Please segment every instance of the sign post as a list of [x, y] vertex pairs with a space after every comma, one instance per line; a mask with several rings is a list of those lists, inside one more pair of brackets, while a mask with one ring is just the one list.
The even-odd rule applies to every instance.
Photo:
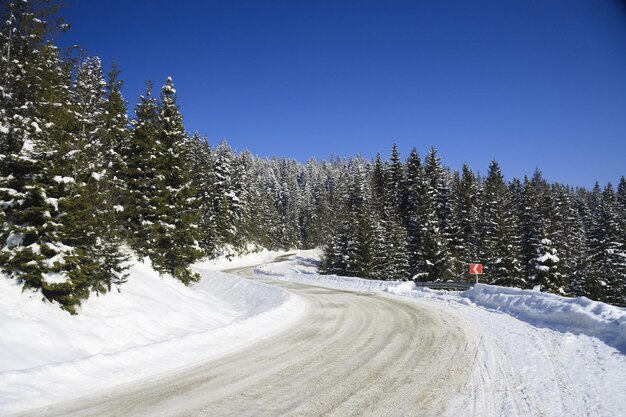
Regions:
[[469, 266], [469, 270], [470, 274], [475, 276], [475, 282], [477, 285], [478, 281], [478, 275], [482, 275], [483, 273], [483, 265], [481, 264], [476, 264], [470, 263]]

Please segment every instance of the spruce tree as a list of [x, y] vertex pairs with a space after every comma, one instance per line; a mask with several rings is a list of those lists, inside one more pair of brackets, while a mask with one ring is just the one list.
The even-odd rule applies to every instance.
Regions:
[[536, 271], [532, 281], [534, 285], [539, 285], [541, 289], [547, 291], [555, 293], [565, 294], [565, 291], [561, 273], [559, 272], [561, 260], [559, 258], [551, 240], [545, 238], [540, 241], [540, 245], [537, 249], [537, 256], [535, 260], [535, 267]]
[[608, 184], [603, 192], [595, 210], [590, 237], [590, 251], [589, 256], [590, 274], [585, 283], [584, 294], [592, 298], [615, 303], [623, 303], [625, 299], [626, 267], [626, 249], [620, 240], [623, 233], [621, 229], [618, 213], [616, 197], [611, 184]]
[[464, 271], [468, 270], [470, 263], [480, 263], [478, 246], [479, 246], [478, 218], [479, 214], [478, 200], [479, 186], [476, 176], [466, 163], [464, 163], [460, 180], [458, 184], [456, 193], [458, 202], [456, 214], [459, 220], [459, 236], [458, 240], [460, 247], [460, 256], [464, 263]]
[[482, 229], [482, 252], [481, 256], [484, 262], [485, 279], [494, 284], [499, 285], [522, 286], [524, 282], [521, 276], [521, 266], [518, 259], [518, 242], [516, 234], [517, 227], [513, 203], [510, 194], [500, 170], [498, 163], [494, 160], [490, 164], [484, 191], [481, 217]]
[[422, 265], [426, 267], [429, 280], [446, 280], [455, 278], [451, 262], [449, 224], [450, 209], [449, 204], [449, 189], [445, 172], [436, 151], [433, 146], [428, 153], [424, 162], [424, 168], [426, 184], [421, 210], [423, 218], [423, 224], [422, 228], [424, 261]]
[[157, 244], [157, 239], [155, 228], [157, 217], [156, 211], [160, 203], [159, 196], [159, 190], [162, 185], [159, 171], [160, 167], [159, 160], [162, 160], [162, 145], [157, 139], [159, 129], [157, 109], [157, 100], [152, 94], [152, 83], [147, 83], [146, 93], [140, 97], [140, 101], [135, 108], [136, 118], [131, 121], [132, 129], [130, 145], [123, 151], [127, 152], [123, 156], [126, 163], [126, 168], [122, 175], [127, 188], [124, 207], [124, 216], [126, 220], [127, 238], [133, 249], [142, 257], [151, 256]]
[[157, 142], [162, 152], [157, 161], [157, 204], [154, 214], [154, 243], [151, 259], [156, 270], [170, 274], [186, 284], [199, 279], [198, 274], [191, 271], [188, 266], [201, 257], [198, 241], [198, 212], [195, 205], [196, 193], [193, 187], [190, 145], [176, 100], [176, 92], [171, 78], [168, 77], [161, 90], [160, 102], [157, 108]]
[[415, 276], [418, 272], [424, 255], [422, 251], [422, 227], [423, 217], [420, 210], [423, 208], [422, 201], [426, 192], [425, 187], [424, 173], [420, 158], [416, 150], [413, 148], [405, 164], [404, 186], [405, 194], [405, 206], [406, 216], [405, 225], [407, 237], [407, 242], [408, 272], [410, 276]]
[[72, 99], [77, 122], [74, 148], [68, 158], [74, 169], [73, 176], [83, 187], [83, 191], [72, 196], [73, 209], [66, 217], [71, 225], [70, 242], [72, 246], [82, 247], [92, 266], [89, 271], [89, 281], [90, 289], [99, 292], [109, 291], [113, 283], [121, 283], [126, 279], [125, 264], [128, 258], [121, 250], [121, 240], [118, 217], [119, 207], [116, 203], [122, 185], [118, 179], [123, 163], [120, 155], [115, 151], [126, 139], [119, 130], [118, 124], [125, 121], [125, 109], [123, 105], [115, 113], [114, 108], [120, 105], [116, 102], [120, 97], [112, 91], [107, 91], [101, 64], [98, 57], [86, 59], [79, 68], [72, 92]]
[[89, 295], [89, 274], [94, 266], [86, 254], [85, 242], [72, 239], [74, 225], [71, 221], [81, 212], [75, 197], [84, 194], [85, 185], [73, 176], [75, 168], [70, 161], [76, 146], [75, 127], [77, 123], [76, 115], [72, 113], [70, 86], [71, 66], [60, 59], [58, 47], [46, 40], [50, 30], [64, 27], [60, 20], [47, 20], [56, 10], [45, 2], [21, 2], [8, 5], [0, 50], [3, 65], [1, 90], [3, 103], [0, 115], [0, 147], [3, 156], [0, 160], [0, 192], [4, 221], [0, 238], [3, 244], [0, 254], [0, 263], [5, 273], [23, 283], [24, 288], [40, 289], [47, 299], [59, 302], [67, 311], [74, 312], [77, 305]]
[[196, 191], [195, 201], [199, 214], [198, 222], [199, 244], [202, 249], [204, 254], [208, 256], [213, 256], [217, 255], [219, 249], [216, 242], [217, 229], [215, 211], [214, 212], [215, 186], [214, 171], [211, 150], [206, 137], [202, 138], [196, 131], [191, 140], [191, 160], [194, 186], [193, 187]]

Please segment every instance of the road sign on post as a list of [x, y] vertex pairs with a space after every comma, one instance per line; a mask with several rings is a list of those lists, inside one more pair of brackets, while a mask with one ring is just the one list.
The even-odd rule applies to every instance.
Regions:
[[478, 283], [478, 275], [484, 274], [483, 273], [483, 265], [481, 264], [475, 264], [471, 263], [470, 265], [469, 263], [469, 270], [470, 274], [475, 276], [475, 283]]

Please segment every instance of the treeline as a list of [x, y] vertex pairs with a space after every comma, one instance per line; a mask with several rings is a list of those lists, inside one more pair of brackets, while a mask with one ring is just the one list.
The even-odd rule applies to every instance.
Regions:
[[626, 302], [626, 179], [622, 177], [616, 191], [610, 183], [602, 190], [598, 184], [590, 191], [546, 182], [538, 169], [530, 179], [505, 181], [497, 161], [492, 161], [486, 177], [481, 177], [465, 164], [460, 173], [443, 167], [434, 148], [429, 151], [423, 162], [415, 150], [402, 162], [395, 145], [389, 159], [383, 163], [379, 155], [373, 163], [354, 158], [345, 168], [342, 203], [334, 212], [338, 222], [325, 249], [325, 270], [330, 273], [380, 279], [457, 280], [469, 279], [469, 263], [484, 263], [484, 274], [479, 280], [491, 284], [529, 288], [539, 286], [543, 290], [566, 295], [584, 295], [594, 299], [617, 303]]
[[212, 148], [199, 134], [187, 135], [170, 77], [155, 95], [151, 83], [129, 117], [117, 68], [105, 75], [99, 58], [63, 56], [49, 36], [67, 28], [47, 1], [22, 1], [4, 5], [0, 35], [0, 269], [25, 287], [39, 289], [47, 299], [57, 301], [70, 312], [93, 292], [104, 292], [127, 279], [127, 261], [131, 252], [150, 259], [155, 269], [189, 283], [199, 278], [188, 267], [200, 258], [215, 256], [227, 245], [244, 250], [251, 245], [273, 249], [325, 247], [323, 267], [325, 272], [385, 279], [460, 279], [467, 276], [467, 263], [474, 261], [485, 263], [484, 282], [525, 287], [540, 285], [547, 291], [587, 295], [595, 299], [624, 302], [625, 256], [626, 183], [623, 177], [616, 192], [609, 186], [588, 191], [545, 182], [537, 172], [530, 180], [505, 182], [495, 161], [484, 179], [465, 166], [460, 174], [443, 167], [433, 148], [422, 162], [415, 150], [402, 162], [395, 146], [388, 161], [358, 158], [301, 162], [285, 159], [259, 159], [248, 152], [234, 153], [225, 142]]

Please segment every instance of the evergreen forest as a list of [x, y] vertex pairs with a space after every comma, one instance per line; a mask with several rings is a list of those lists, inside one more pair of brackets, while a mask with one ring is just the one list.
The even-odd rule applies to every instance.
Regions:
[[189, 267], [200, 259], [217, 256], [224, 248], [323, 249], [322, 273], [390, 280], [469, 280], [468, 263], [484, 263], [482, 282], [498, 285], [533, 288], [569, 296], [582, 296], [617, 304], [626, 303], [626, 178], [589, 190], [546, 181], [539, 170], [527, 178], [506, 180], [494, 159], [483, 176], [465, 164], [459, 172], [446, 167], [434, 147], [402, 157], [394, 145], [386, 157], [331, 157], [328, 161], [259, 158], [247, 151], [235, 152], [225, 141], [211, 146], [199, 133], [188, 134], [179, 106], [174, 81], [169, 77], [158, 87], [149, 82], [131, 111], [122, 91], [121, 71], [113, 65], [107, 72], [98, 57], [86, 56], [78, 50], [61, 51], [53, 40], [69, 28], [47, 0], [2, 2], [0, 38], [0, 267], [4, 275], [72, 312], [93, 293], [103, 293], [126, 282], [130, 254], [149, 258], [154, 268], [189, 285], [200, 278]]

